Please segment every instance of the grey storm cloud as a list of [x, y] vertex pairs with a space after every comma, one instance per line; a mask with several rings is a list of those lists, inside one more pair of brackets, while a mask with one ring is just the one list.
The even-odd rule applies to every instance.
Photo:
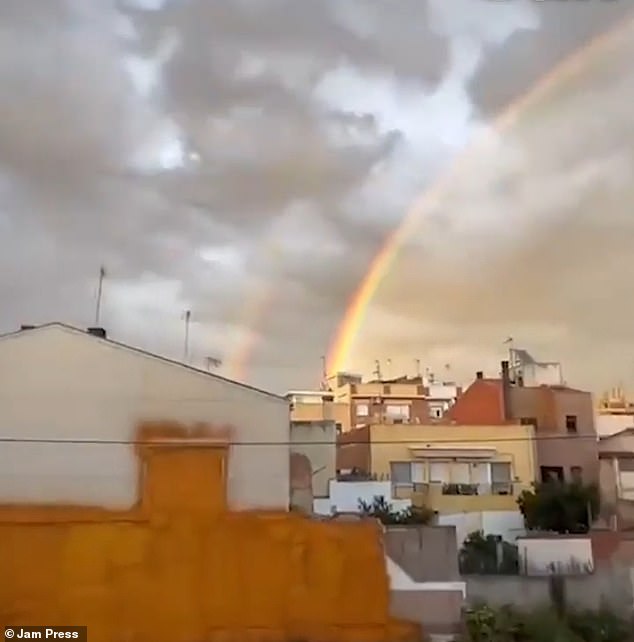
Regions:
[[[107, 265], [103, 321], [118, 338], [178, 357], [182, 346], [182, 311], [193, 310], [192, 353], [198, 363], [211, 353], [230, 359], [256, 336], [249, 379], [272, 388], [311, 384], [348, 299], [378, 248], [415, 199], [498, 110], [589, 37], [624, 17], [623, 3], [559, 3], [409, 0], [396, 4], [367, 0], [296, 2], [288, 0], [116, 0], [91, 3], [80, 0], [6, 0], [0, 4], [0, 233], [1, 237], [0, 325], [8, 330], [23, 322], [58, 319], [84, 325], [92, 322], [98, 265]], [[435, 212], [438, 242], [457, 244], [462, 235], [496, 234], [489, 213], [472, 206], [472, 225], [444, 211]], [[402, 277], [403, 296], [391, 285], [384, 290], [403, 331], [387, 333], [419, 342], [416, 306], [403, 304], [419, 284]], [[542, 190], [543, 178], [486, 175], [485, 187], [528, 202], [532, 185]], [[525, 227], [527, 239], [514, 250], [525, 261], [548, 239], [543, 216]], [[615, 139], [610, 138], [599, 158], [624, 172]], [[451, 352], [456, 333], [437, 331], [437, 344]], [[427, 265], [415, 251], [404, 253], [417, 274]], [[450, 326], [461, 324], [460, 313], [443, 306]], [[475, 188], [466, 184], [454, 195], [459, 205]], [[576, 190], [575, 172], [595, 171], [572, 164], [569, 180]]]

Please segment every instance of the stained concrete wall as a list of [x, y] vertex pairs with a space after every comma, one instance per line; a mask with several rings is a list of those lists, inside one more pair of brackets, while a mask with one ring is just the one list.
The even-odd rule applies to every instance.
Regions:
[[201, 422], [230, 427], [233, 446], [228, 468], [229, 500], [233, 508], [277, 508], [289, 505], [289, 406], [285, 399], [200, 371], [63, 326], [54, 324], [0, 338], [0, 424], [3, 438], [16, 439], [0, 447], [0, 502], [57, 502], [105, 506], [115, 509], [128, 509], [137, 499], [138, 463], [130, 444], [139, 421], [172, 420], [192, 425]]
[[306, 514], [312, 514], [314, 504], [312, 470], [311, 462], [306, 455], [295, 453], [291, 453], [290, 460], [290, 479], [291, 493], [290, 504], [292, 510], [298, 510], [302, 511]]
[[292, 421], [290, 434], [291, 440], [291, 452], [307, 456], [312, 466], [312, 488], [314, 497], [327, 497], [329, 481], [336, 477], [336, 447], [337, 435], [335, 422], [328, 420], [318, 421]]
[[13, 505], [0, 507], [0, 621], [1, 625], [77, 623], [88, 626], [91, 642], [109, 642], [115, 639], [160, 642], [188, 642], [202, 639], [212, 642], [274, 641], [353, 642], [420, 641], [420, 627], [393, 618], [390, 614], [390, 593], [380, 526], [373, 519], [354, 522], [316, 521], [287, 511], [231, 512], [227, 500], [227, 448], [218, 437], [198, 431], [198, 442], [175, 444], [173, 426], [151, 437], [146, 431], [143, 441], [156, 442], [138, 451], [143, 463], [139, 501], [132, 510], [118, 512], [97, 507]]
[[415, 581], [421, 582], [455, 581], [460, 579], [457, 560], [458, 556], [458, 550], [456, 536], [456, 529], [452, 526], [388, 526], [385, 531], [385, 546], [387, 554]]
[[[582, 608], [597, 609], [604, 604], [625, 616], [631, 616], [634, 612], [634, 574], [629, 566], [602, 571], [598, 571], [591, 575], [565, 577], [564, 582], [568, 604]], [[508, 604], [528, 609], [549, 603], [549, 579], [545, 577], [505, 576], [466, 576], [467, 590], [467, 601], [471, 604], [486, 602], [494, 606], [502, 606]]]
[[465, 585], [458, 573], [456, 532], [454, 527], [424, 526], [391, 526], [385, 528], [385, 545], [391, 577], [391, 606], [393, 615], [423, 623], [427, 634], [454, 635], [460, 631], [462, 609], [464, 602]]

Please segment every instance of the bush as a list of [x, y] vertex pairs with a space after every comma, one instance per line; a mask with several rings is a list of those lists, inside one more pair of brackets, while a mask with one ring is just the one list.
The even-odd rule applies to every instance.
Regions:
[[592, 611], [579, 611], [572, 609], [561, 617], [554, 608], [541, 608], [526, 613], [509, 606], [496, 609], [486, 605], [481, 605], [468, 611], [465, 620], [467, 634], [470, 642], [634, 642], [634, 632], [631, 625], [608, 610]]
[[524, 490], [517, 499], [518, 507], [524, 518], [526, 529], [557, 532], [562, 534], [573, 533], [587, 533], [594, 518], [599, 514], [600, 500], [598, 487], [594, 484], [586, 485], [576, 482], [569, 483], [552, 480], [547, 482], [534, 484], [533, 491]]
[[360, 499], [358, 503], [360, 512], [364, 515], [374, 517], [378, 519], [385, 525], [412, 525], [416, 524], [423, 525], [429, 524], [432, 520], [434, 516], [434, 512], [426, 507], [410, 507], [401, 511], [395, 511], [390, 503], [382, 496], [375, 496], [371, 504]]

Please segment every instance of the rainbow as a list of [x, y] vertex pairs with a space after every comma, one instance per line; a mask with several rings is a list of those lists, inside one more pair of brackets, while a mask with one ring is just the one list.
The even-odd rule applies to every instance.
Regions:
[[[476, 137], [469, 145], [466, 151], [461, 154], [430, 188], [423, 193], [408, 210], [401, 223], [387, 238], [372, 260], [366, 273], [349, 302], [329, 350], [327, 362], [328, 373], [332, 374], [345, 368], [361, 326], [366, 316], [368, 308], [381, 283], [388, 273], [403, 244], [418, 227], [425, 212], [439, 203], [464, 166], [479, 150], [484, 137]], [[608, 47], [621, 41], [634, 25], [634, 16], [630, 16], [625, 22], [596, 37], [574, 52], [543, 77], [527, 92], [507, 106], [494, 120], [493, 127], [499, 133], [503, 133], [515, 124], [524, 111], [546, 96], [558, 84], [577, 75], [583, 71], [588, 60]]]
[[[259, 281], [253, 288], [253, 294], [246, 294], [240, 316], [241, 321], [240, 325], [249, 329], [249, 330], [231, 353], [223, 369], [230, 378], [243, 382], [248, 376], [248, 365], [261, 342], [261, 334], [256, 330], [262, 326], [267, 311], [273, 306], [276, 296], [277, 290], [273, 288], [273, 279], [266, 282]], [[282, 251], [278, 246], [275, 238], [270, 237], [261, 248], [261, 255], [268, 265], [276, 266], [279, 262]]]
[[247, 297], [242, 318], [250, 320], [247, 327], [251, 328], [245, 338], [239, 344], [226, 365], [227, 376], [238, 381], [244, 381], [248, 374], [248, 364], [261, 341], [261, 336], [253, 329], [261, 326], [266, 312], [272, 305], [274, 297], [274, 291], [270, 283], [261, 286], [253, 297]]

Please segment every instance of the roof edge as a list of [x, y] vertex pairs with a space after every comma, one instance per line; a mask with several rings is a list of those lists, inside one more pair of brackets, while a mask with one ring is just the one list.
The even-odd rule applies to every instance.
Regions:
[[89, 334], [86, 330], [77, 327], [63, 322], [53, 321], [35, 326], [27, 330], [20, 329], [0, 334], [0, 341], [6, 339], [29, 335], [34, 332], [55, 327], [87, 337], [91, 340], [104, 343], [136, 353], [140, 355], [161, 361], [165, 363], [180, 367], [196, 373], [238, 386], [246, 390], [260, 394], [288, 404], [288, 400], [284, 396], [238, 381], [225, 377], [159, 354], [134, 346], [114, 340], [108, 337], [104, 338]]

